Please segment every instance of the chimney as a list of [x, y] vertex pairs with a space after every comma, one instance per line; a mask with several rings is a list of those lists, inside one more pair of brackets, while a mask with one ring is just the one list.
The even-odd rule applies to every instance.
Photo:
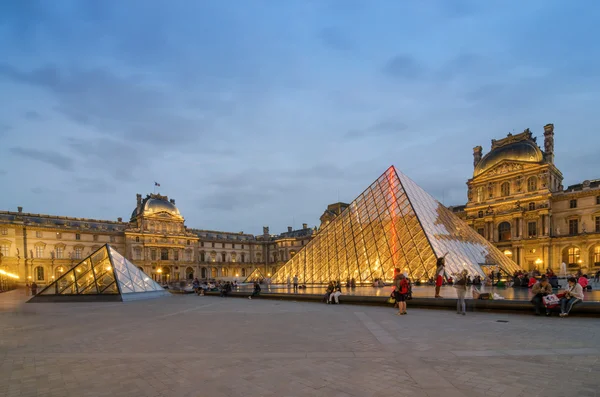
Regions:
[[553, 165], [554, 161], [554, 124], [548, 124], [544, 126], [544, 148], [547, 162]]
[[292, 227], [290, 226], [287, 227], [288, 231], [288, 232], [292, 232]]
[[308, 229], [308, 227], [307, 223], [303, 223], [302, 225], [303, 229]]
[[175, 204], [175, 200], [173, 199], [168, 200], [171, 202], [169, 203]]
[[474, 166], [475, 168], [481, 160], [482, 156], [482, 148], [481, 146], [477, 146], [473, 148]]
[[18, 213], [22, 213], [23, 207], [22, 206], [18, 206]]
[[263, 235], [269, 235], [269, 227], [267, 226], [263, 226]]
[[136, 194], [137, 204], [136, 209], [137, 207], [137, 214], [139, 215], [141, 214], [142, 200], [142, 195], [140, 194]]
[[122, 222], [122, 217], [118, 217], [117, 220], [118, 222]]

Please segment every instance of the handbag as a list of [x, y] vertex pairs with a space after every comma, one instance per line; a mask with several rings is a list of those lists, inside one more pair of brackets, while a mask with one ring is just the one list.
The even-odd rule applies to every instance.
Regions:
[[547, 309], [550, 309], [558, 307], [560, 303], [560, 299], [554, 294], [550, 294], [552, 295], [543, 296], [542, 298], [544, 305]]
[[390, 296], [387, 300], [387, 303], [391, 304], [395, 304], [396, 302], [395, 298]]

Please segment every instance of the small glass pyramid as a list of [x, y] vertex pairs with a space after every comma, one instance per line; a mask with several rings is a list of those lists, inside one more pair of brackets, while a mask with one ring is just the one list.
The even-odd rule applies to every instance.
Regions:
[[125, 258], [109, 245], [106, 244], [79, 263], [41, 291], [38, 295], [32, 298], [30, 302], [52, 301], [56, 302], [63, 301], [123, 301], [168, 295], [169, 293], [137, 267]]
[[511, 274], [520, 268], [516, 264], [449, 210], [407, 177], [392, 166], [330, 223], [321, 229], [317, 235], [273, 276], [273, 284], [284, 284], [288, 278], [298, 275], [300, 283], [319, 284], [335, 280], [345, 281], [353, 278], [358, 283], [371, 283], [377, 279], [392, 281], [395, 269], [408, 274], [411, 279], [424, 281], [434, 276], [437, 258], [446, 255], [446, 273], [452, 275], [466, 269], [471, 276], [484, 274], [482, 266], [497, 266], [502, 270]]
[[265, 279], [265, 278], [262, 273], [257, 267], [253, 272], [251, 272], [249, 276], [244, 280], [244, 283], [248, 283], [256, 281], [260, 281], [261, 279]]

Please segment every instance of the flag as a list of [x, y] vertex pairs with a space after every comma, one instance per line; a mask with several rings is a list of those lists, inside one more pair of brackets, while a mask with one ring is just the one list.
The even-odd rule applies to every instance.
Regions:
[[154, 185], [158, 187], [160, 187], [160, 184], [156, 182], [154, 182]]

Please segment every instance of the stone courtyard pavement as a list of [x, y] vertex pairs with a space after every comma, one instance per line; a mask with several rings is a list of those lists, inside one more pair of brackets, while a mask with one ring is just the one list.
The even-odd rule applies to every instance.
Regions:
[[182, 295], [153, 300], [124, 303], [25, 304], [22, 290], [0, 294], [0, 396], [287, 396], [551, 396], [600, 396], [600, 321], [596, 318], [549, 318], [515, 314], [474, 313], [459, 317], [454, 312], [410, 309], [407, 316], [397, 317], [391, 308], [232, 298], [204, 297]]

